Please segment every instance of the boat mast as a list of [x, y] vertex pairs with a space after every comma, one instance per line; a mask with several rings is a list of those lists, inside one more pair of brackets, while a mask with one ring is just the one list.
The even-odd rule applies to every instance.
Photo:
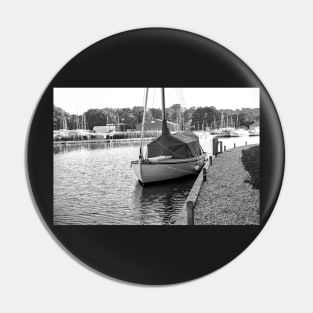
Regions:
[[84, 129], [88, 130], [86, 129], [88, 129], [87, 121], [85, 113], [83, 114], [84, 120]]
[[220, 128], [222, 128], [223, 130], [224, 126], [224, 118], [223, 109], [221, 115]]
[[61, 125], [62, 129], [66, 129], [67, 131], [67, 123], [66, 118], [64, 112], [64, 110], [62, 110], [62, 127]]
[[88, 129], [87, 118], [86, 120], [86, 115], [84, 112], [84, 126], [86, 130]]
[[148, 94], [149, 88], [146, 88], [145, 101], [143, 116], [141, 131], [140, 149], [139, 158], [141, 160], [143, 159], [142, 150], [143, 140], [144, 132], [144, 128], [146, 116], [147, 103], [148, 99]]
[[165, 102], [165, 89], [163, 88], [161, 88], [162, 98], [162, 134], [164, 134], [168, 133], [167, 125], [166, 121], [166, 117]]

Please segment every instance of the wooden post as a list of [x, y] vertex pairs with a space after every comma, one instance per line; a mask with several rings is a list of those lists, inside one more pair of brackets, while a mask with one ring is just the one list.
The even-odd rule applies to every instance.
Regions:
[[193, 207], [194, 205], [192, 201], [188, 201], [186, 204], [187, 212], [187, 225], [194, 225], [194, 216]]
[[236, 147], [236, 143], [234, 143], [234, 150]]
[[247, 145], [247, 140], [245, 143], [246, 147]]
[[224, 146], [224, 152], [226, 152], [226, 146]]
[[206, 181], [207, 179], [207, 169], [205, 168], [203, 168], [203, 181]]
[[209, 161], [210, 167], [213, 163], [213, 157], [211, 156], [209, 156]]
[[221, 142], [219, 142], [220, 148], [220, 153], [222, 153], [223, 152], [222, 147], [223, 143]]

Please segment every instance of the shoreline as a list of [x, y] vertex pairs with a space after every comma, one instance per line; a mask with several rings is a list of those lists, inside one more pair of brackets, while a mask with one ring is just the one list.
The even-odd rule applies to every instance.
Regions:
[[[139, 137], [134, 137], [130, 138], [115, 138], [89, 139], [69, 140], [53, 140], [53, 146], [70, 145], [76, 144], [93, 143], [102, 143], [133, 142], [140, 142], [141, 138]], [[199, 137], [199, 139], [203, 139], [203, 135], [206, 138], [213, 135], [203, 132], [205, 133], [196, 133]], [[147, 141], [156, 139], [159, 136], [152, 136], [150, 137], [145, 137], [144, 136], [143, 141]], [[241, 137], [218, 137], [220, 143], [221, 142], [223, 138], [243, 138]], [[247, 137], [248, 141], [250, 137]]]
[[[82, 144], [87, 143], [85, 144], [94, 143], [104, 143], [123, 142], [140, 142], [141, 139], [139, 138], [127, 138], [123, 139], [100, 139], [82, 140], [78, 140], [60, 141], [53, 141], [53, 144], [54, 146], [65, 145]], [[148, 138], [143, 138], [143, 141], [147, 141], [155, 139], [157, 137], [146, 137]]]

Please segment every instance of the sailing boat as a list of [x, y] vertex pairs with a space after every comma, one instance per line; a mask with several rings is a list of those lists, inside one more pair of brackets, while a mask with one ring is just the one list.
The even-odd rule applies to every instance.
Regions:
[[77, 114], [76, 119], [76, 128], [75, 132], [77, 136], [78, 136], [82, 139], [87, 138], [89, 138], [91, 134], [87, 127], [87, 122], [86, 117], [84, 112], [80, 121], [80, 118]]
[[211, 127], [210, 134], [212, 135], [216, 135], [218, 136], [222, 134], [222, 130], [219, 128], [217, 128], [217, 126], [216, 117], [214, 113], [214, 118], [213, 127]]
[[147, 156], [143, 158], [142, 147], [142, 142], [144, 130], [144, 126], [149, 89], [147, 87], [146, 92], [141, 137], [139, 159], [131, 163], [137, 178], [143, 184], [164, 181], [185, 176], [199, 172], [203, 166], [207, 158], [206, 154], [202, 149], [199, 142], [199, 138], [192, 132], [188, 130], [180, 131], [175, 134], [170, 134], [167, 124], [165, 112], [165, 92], [164, 88], [161, 88], [162, 98], [162, 134], [152, 142], [147, 145]]
[[66, 119], [64, 110], [62, 108], [61, 123], [61, 127], [54, 135], [54, 139], [65, 140], [70, 139], [70, 136], [68, 128], [67, 121]]
[[64, 112], [63, 108], [62, 110], [62, 117], [61, 126], [61, 130], [65, 130], [67, 131], [68, 129], [67, 122]]
[[240, 123], [238, 119], [238, 113], [237, 115], [236, 128], [231, 131], [230, 134], [231, 137], [240, 137], [249, 136], [249, 132], [248, 131], [244, 126], [242, 127], [240, 127]]

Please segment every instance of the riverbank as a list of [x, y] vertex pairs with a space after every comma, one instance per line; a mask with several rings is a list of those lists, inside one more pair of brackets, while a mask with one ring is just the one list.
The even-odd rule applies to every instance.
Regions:
[[260, 151], [259, 146], [254, 146], [249, 149], [245, 150], [242, 151], [242, 162], [246, 171], [249, 173], [250, 177], [250, 182], [253, 186], [255, 188], [260, 189]]
[[[65, 145], [81, 144], [85, 144], [94, 143], [94, 144], [101, 143], [105, 143], [122, 142], [120, 143], [127, 142], [139, 142], [142, 140], [139, 138], [129, 138], [125, 139], [99, 139], [83, 140], [79, 140], [61, 141], [54, 141], [54, 146]], [[143, 141], [150, 141], [156, 138], [152, 137], [149, 137], [147, 138], [143, 138]]]
[[[213, 164], [208, 170], [207, 181], [202, 184], [196, 203], [194, 210], [194, 221], [196, 225], [259, 225], [260, 190], [254, 188], [254, 184], [259, 174], [259, 146], [251, 145], [249, 146], [244, 146], [233, 149], [221, 154], [215, 158]], [[252, 177], [252, 184], [250, 184], [250, 177]]]

